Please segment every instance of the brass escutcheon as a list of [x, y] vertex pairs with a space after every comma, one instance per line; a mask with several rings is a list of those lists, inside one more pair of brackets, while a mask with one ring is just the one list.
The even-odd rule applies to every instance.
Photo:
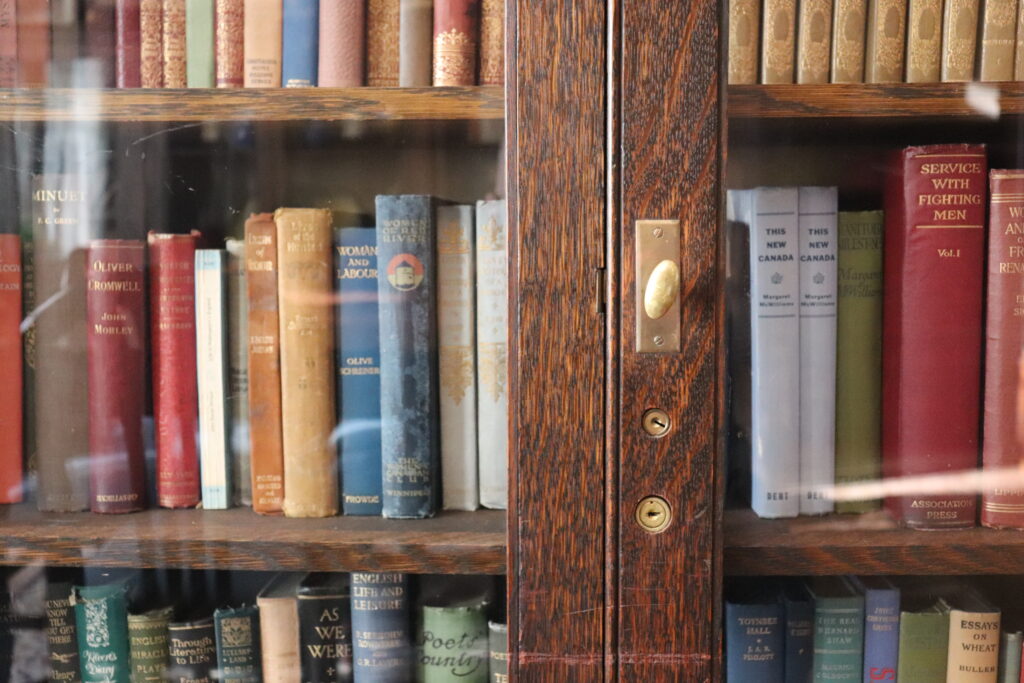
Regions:
[[651, 437], [662, 437], [667, 433], [671, 427], [671, 419], [665, 411], [660, 409], [650, 409], [643, 414], [642, 421], [643, 428]]
[[635, 515], [637, 522], [644, 531], [652, 534], [661, 532], [668, 527], [672, 517], [671, 508], [666, 500], [658, 496], [648, 496], [640, 501], [636, 509]]

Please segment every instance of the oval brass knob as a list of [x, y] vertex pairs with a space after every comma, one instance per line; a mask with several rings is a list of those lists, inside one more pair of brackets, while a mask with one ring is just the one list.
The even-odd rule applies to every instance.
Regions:
[[680, 284], [680, 274], [678, 265], [672, 260], [666, 259], [657, 264], [651, 273], [646, 285], [644, 293], [644, 308], [648, 318], [657, 319], [663, 316], [670, 309], [677, 298]]

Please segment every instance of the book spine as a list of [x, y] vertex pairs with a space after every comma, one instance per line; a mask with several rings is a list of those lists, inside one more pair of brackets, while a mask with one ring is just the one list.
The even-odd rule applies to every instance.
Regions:
[[508, 500], [508, 387], [507, 364], [508, 313], [507, 241], [506, 237], [507, 209], [505, 200], [478, 201], [476, 209], [476, 309], [478, 450], [481, 504], [487, 508], [506, 509]]
[[17, 503], [23, 500], [23, 369], [21, 332], [22, 292], [21, 241], [17, 234], [0, 234], [0, 386], [4, 387], [3, 397], [0, 401], [0, 433], [4, 436], [0, 442], [0, 503]]
[[129, 683], [131, 676], [127, 622], [127, 601], [123, 583], [90, 587], [77, 587], [72, 595], [75, 606], [75, 616], [82, 683]]
[[[735, 0], [729, 4], [728, 84], [756, 84], [760, 34], [760, 0]], [[482, 68], [482, 78], [484, 73]]]
[[226, 402], [228, 379], [225, 268], [225, 253], [220, 249], [196, 249], [195, 254], [195, 293], [200, 463], [202, 503], [204, 509], [227, 509], [231, 503], [231, 463], [228, 446], [229, 427]]
[[215, 12], [214, 0], [186, 0], [185, 26], [186, 78], [188, 88], [213, 88], [215, 83], [215, 69], [214, 34]]
[[399, 49], [400, 0], [367, 0], [367, 17], [366, 22], [367, 40], [366, 49], [367, 71], [367, 85], [373, 87], [391, 87], [399, 85]]
[[[990, 176], [988, 244], [987, 316], [985, 326], [986, 341], [985, 348], [982, 459], [985, 470], [1017, 466], [1024, 451], [1017, 434], [1017, 383], [1020, 351], [1024, 344], [1024, 330], [1020, 329], [1019, 302], [1024, 295], [1024, 249], [1020, 245], [1024, 240], [1024, 224], [1020, 221], [1024, 213], [1024, 171], [992, 170]], [[982, 499], [981, 520], [983, 525], [992, 527], [1024, 528], [1024, 486], [1004, 486], [984, 491]]]
[[797, 83], [805, 84], [820, 83], [829, 83], [830, 56], [832, 52], [831, 40], [833, 9], [831, 0], [803, 0], [799, 5], [797, 44]]
[[299, 594], [297, 603], [299, 627], [301, 680], [305, 683], [340, 683], [352, 680], [352, 630], [350, 612], [350, 597], [347, 591], [328, 594]]
[[508, 662], [508, 638], [507, 625], [493, 622], [488, 622], [489, 632], [489, 672], [488, 683], [509, 683]]
[[398, 84], [402, 87], [419, 87], [431, 85], [431, 40], [433, 33], [433, 0], [399, 0], [398, 48], [399, 52]]
[[796, 0], [764, 0], [761, 42], [761, 82], [765, 84], [780, 84], [793, 83], [795, 74]]
[[814, 604], [810, 599], [798, 600], [786, 599], [785, 604], [785, 629], [784, 682], [789, 683], [805, 683], [810, 680], [813, 668], [814, 634], [815, 619], [814, 614]]
[[1018, 10], [1016, 22], [1016, 33], [1014, 63], [1014, 80], [1024, 80], [1024, 3], [1018, 3]]
[[903, 82], [904, 58], [906, 28], [907, 0], [868, 0], [868, 16], [866, 36], [865, 83]]
[[408, 680], [411, 671], [412, 655], [408, 609], [408, 584], [406, 575], [395, 573], [373, 573], [353, 572], [351, 576], [351, 613], [353, 640], [353, 659], [355, 678], [362, 683], [403, 683]]
[[874, 681], [895, 680], [897, 668], [900, 612], [900, 593], [898, 589], [868, 589], [865, 593], [864, 658], [863, 669], [863, 683], [870, 683]]
[[810, 515], [830, 513], [833, 509], [833, 502], [823, 491], [834, 484], [835, 440], [836, 316], [837, 290], [837, 216], [838, 192], [836, 187], [800, 187], [798, 192], [799, 270], [800, 303], [799, 307], [800, 347], [800, 474], [801, 486], [800, 513]]
[[248, 341], [249, 405], [252, 484], [252, 504], [256, 512], [268, 514], [281, 512], [283, 499], [283, 457], [281, 407], [281, 381], [278, 302], [278, 268], [276, 227], [270, 213], [252, 215], [245, 223], [248, 297]]
[[364, 85], [364, 49], [366, 0], [319, 0], [319, 38], [318, 85], [322, 87], [355, 87]]
[[907, 30], [906, 69], [906, 81], [932, 83], [939, 81], [941, 72], [941, 43], [942, 37], [941, 28], [941, 19], [943, 11], [943, 0], [909, 0], [909, 12]]
[[1013, 632], [1003, 631], [1000, 638], [1000, 650], [998, 683], [1019, 683], [1021, 677], [1022, 635], [1021, 631]]
[[257, 598], [260, 635], [260, 655], [264, 681], [300, 681], [299, 645], [297, 601], [293, 595], [287, 598]]
[[1013, 81], [1018, 7], [1018, 0], [985, 0], [983, 10], [979, 63], [979, 80], [984, 81]]
[[[881, 472], [881, 434], [882, 264], [883, 216], [881, 211], [840, 212], [838, 216], [838, 290], [836, 355], [835, 468], [837, 484], [877, 480]], [[836, 511], [843, 513], [865, 512], [879, 507], [877, 500], [836, 502]]]
[[784, 673], [784, 635], [781, 604], [741, 604], [725, 602], [726, 683], [744, 683], [748, 681], [782, 681]]
[[282, 71], [281, 86], [286, 87], [314, 87], [318, 86], [319, 36], [319, 0], [283, 0], [282, 37]]
[[376, 197], [381, 373], [382, 468], [383, 472], [383, 516], [393, 518], [416, 518], [433, 516], [436, 503], [439, 438], [436, 306], [434, 201], [430, 197], [421, 195], [392, 195]]
[[4, 0], [0, 5], [0, 88], [12, 88], [16, 86], [18, 73], [18, 33], [17, 8], [15, 0]]
[[17, 47], [18, 67], [17, 86], [27, 88], [41, 88], [48, 86], [50, 54], [50, 23], [48, 0], [17, 0]]
[[242, 87], [244, 83], [244, 0], [215, 0], [215, 54], [216, 88], [229, 88]]
[[213, 619], [207, 618], [199, 621], [169, 624], [169, 658], [171, 669], [168, 680], [174, 683], [212, 683], [215, 679], [213, 675], [217, 663], [216, 654], [216, 638]]
[[232, 462], [232, 478], [233, 500], [235, 505], [252, 506], [251, 450], [250, 443], [248, 351], [249, 347], [248, 318], [248, 293], [246, 277], [246, 256], [244, 240], [228, 239], [226, 243], [227, 260], [229, 392], [227, 398], [227, 409], [230, 422], [229, 443]]
[[258, 608], [254, 605], [230, 609], [217, 609], [214, 613], [214, 622], [216, 641], [216, 660], [219, 673], [218, 680], [227, 683], [259, 683], [262, 679], [262, 672], [259, 647], [260, 637]]
[[[505, 5], [503, 0], [481, 0], [480, 37], [480, 62], [479, 79], [480, 85], [504, 85], [504, 39]], [[757, 25], [756, 20], [750, 30], [756, 37]], [[755, 63], [754, 67], [756, 76], [756, 44], [755, 47]]]
[[479, 26], [477, 19], [480, 15], [480, 0], [433, 0], [433, 85], [438, 86], [466, 86], [475, 85]]
[[45, 602], [46, 624], [46, 632], [48, 647], [48, 680], [54, 683], [76, 683], [81, 680], [79, 664], [79, 656], [75, 616], [70, 598], [73, 587], [68, 583], [49, 583], [46, 589]]
[[947, 681], [956, 681], [956, 683], [995, 683], [998, 668], [1001, 614], [997, 611], [989, 612], [971, 612], [954, 609], [950, 611], [947, 668]]
[[140, 83], [142, 88], [162, 88], [164, 83], [163, 36], [163, 0], [140, 0]]
[[153, 405], [157, 459], [157, 503], [163, 507], [195, 507], [200, 501], [199, 459], [196, 441], [198, 429], [198, 402], [196, 360], [195, 247], [198, 234], [176, 235], [151, 232], [148, 237], [150, 254], [150, 307], [153, 389]]
[[115, 85], [117, 31], [116, 22], [115, 0], [95, 0], [84, 3], [85, 53], [87, 57], [94, 62], [95, 72], [90, 73], [88, 86], [109, 88]]
[[256, 87], [260, 88], [281, 87], [282, 14], [282, 0], [244, 0], [243, 24], [244, 62], [244, 87]]
[[832, 40], [833, 44], [831, 72], [831, 83], [860, 83], [864, 81], [864, 63], [867, 8], [867, 0], [836, 0], [834, 11]]
[[89, 449], [88, 426], [89, 422], [88, 361], [86, 330], [85, 249], [90, 228], [84, 221], [86, 196], [80, 177], [73, 175], [44, 174], [33, 178], [32, 212], [36, 301], [53, 303], [37, 313], [35, 324], [35, 426], [38, 477], [37, 504], [41, 511], [66, 512], [83, 510], [89, 507], [88, 468], [75, 464]]
[[128, 614], [127, 619], [132, 683], [159, 682], [166, 680], [169, 656], [168, 626], [173, 613], [173, 607], [163, 607], [140, 614]]
[[96, 240], [88, 251], [87, 291], [89, 422], [91, 510], [100, 513], [123, 513], [145, 508], [145, 459], [142, 422], [146, 388], [145, 365], [144, 243], [134, 240]]
[[331, 213], [320, 209], [278, 209], [274, 216], [278, 232], [279, 300], [284, 471], [284, 515], [292, 517], [321, 517], [336, 514], [339, 494], [336, 449], [330, 437], [335, 423], [333, 366], [332, 251]]
[[924, 613], [902, 612], [900, 616], [897, 680], [910, 682], [947, 681], [947, 663], [950, 619], [948, 613], [928, 612]]
[[443, 504], [444, 509], [473, 510], [479, 506], [476, 417], [476, 364], [474, 280], [474, 210], [472, 205], [440, 206], [437, 210], [437, 291], [440, 386], [441, 454]]
[[187, 66], [188, 55], [186, 48], [186, 0], [163, 0], [162, 16], [163, 24], [162, 38], [163, 42], [163, 88], [186, 88], [188, 83]]
[[140, 0], [116, 0], [116, 82], [118, 88], [137, 88], [141, 86], [141, 12]]
[[941, 79], [944, 82], [964, 82], [973, 80], [975, 73], [975, 54], [977, 39], [979, 11], [979, 0], [945, 0], [943, 24]]
[[338, 422], [343, 428], [340, 448], [343, 512], [347, 515], [380, 515], [382, 510], [382, 480], [381, 457], [379, 310], [377, 295], [377, 248], [375, 231], [371, 228], [343, 228], [335, 232], [335, 275], [338, 295], [337, 324], [337, 372]]
[[80, 57], [81, 41], [79, 18], [79, 7], [76, 0], [49, 0], [49, 23], [50, 35], [47, 41], [51, 47], [51, 59], [49, 87], [72, 87], [73, 66]]
[[448, 683], [452, 681], [486, 681], [488, 666], [488, 627], [483, 605], [445, 607], [423, 606], [421, 624], [417, 645], [420, 651], [418, 671], [418, 680], [424, 683]]
[[814, 646], [813, 661], [813, 680], [852, 681], [859, 683], [862, 679], [864, 623], [864, 605], [862, 597], [850, 598], [819, 598], [815, 602]]
[[[884, 476], [907, 476], [976, 469], [979, 451], [982, 296], [986, 178], [986, 151], [981, 145], [940, 145], [906, 148], [897, 156], [885, 190], [882, 437]], [[913, 495], [889, 498], [886, 503], [891, 512], [909, 526], [920, 528], [968, 527], [975, 525], [976, 501], [974, 494], [950, 494], [942, 495]], [[928, 344], [916, 343], [922, 330], [927, 330]]]

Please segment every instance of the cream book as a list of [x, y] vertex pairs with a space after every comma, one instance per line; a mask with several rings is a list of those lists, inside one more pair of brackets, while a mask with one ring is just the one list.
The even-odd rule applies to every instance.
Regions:
[[941, 70], [941, 52], [943, 0], [909, 0], [909, 12], [907, 32], [906, 65], [906, 82], [934, 83], [939, 81]]
[[761, 81], [765, 84], [782, 84], [793, 83], [795, 79], [796, 13], [796, 0], [765, 0], [764, 4], [761, 47]]
[[829, 82], [833, 5], [832, 0], [804, 0], [800, 3], [799, 14], [797, 59], [797, 82], [803, 84], [821, 84]]
[[760, 32], [760, 0], [730, 0], [729, 8], [728, 84], [757, 84], [757, 74]]
[[906, 26], [907, 0], [869, 0], [866, 37], [865, 72], [865, 82], [873, 83], [890, 82], [902, 82], [904, 78], [904, 58]]
[[964, 82], [973, 80], [975, 69], [975, 54], [978, 34], [979, 0], [946, 0], [943, 22], [942, 57], [941, 79], [944, 82]]

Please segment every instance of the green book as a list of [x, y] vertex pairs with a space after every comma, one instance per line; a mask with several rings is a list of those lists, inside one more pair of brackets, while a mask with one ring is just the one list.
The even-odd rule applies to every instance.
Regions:
[[[838, 284], [836, 373], [836, 426], [835, 470], [837, 484], [878, 479], [881, 471], [881, 362], [883, 277], [882, 260], [883, 211], [860, 212], [838, 212]], [[860, 513], [878, 508], [878, 500], [836, 502], [836, 511], [842, 513]]]
[[173, 613], [173, 607], [162, 607], [139, 614], [129, 614], [127, 618], [132, 683], [148, 681], [164, 681], [168, 662], [168, 625]]
[[215, 11], [214, 0], [187, 0], [186, 7], [186, 71], [188, 88], [214, 88], [215, 66], [214, 21]]
[[122, 582], [96, 586], [76, 587], [71, 597], [74, 604], [82, 683], [129, 683], [131, 678], [127, 618], [127, 586]]
[[897, 680], [901, 683], [942, 683], [946, 681], [949, 630], [949, 606], [943, 599], [931, 599], [926, 602], [909, 602], [900, 615]]
[[220, 680], [226, 683], [257, 683], [262, 680], [260, 654], [259, 612], [255, 604], [236, 608], [219, 608], [214, 613], [217, 665], [220, 675]]
[[809, 588], [814, 598], [813, 676], [813, 681], [850, 681], [861, 683], [862, 677], [864, 625], [864, 598], [846, 577], [818, 577], [811, 581]]
[[471, 600], [461, 604], [457, 602], [443, 606], [423, 605], [419, 638], [419, 683], [488, 683], [489, 640], [488, 623], [485, 612], [486, 604], [483, 600]]

